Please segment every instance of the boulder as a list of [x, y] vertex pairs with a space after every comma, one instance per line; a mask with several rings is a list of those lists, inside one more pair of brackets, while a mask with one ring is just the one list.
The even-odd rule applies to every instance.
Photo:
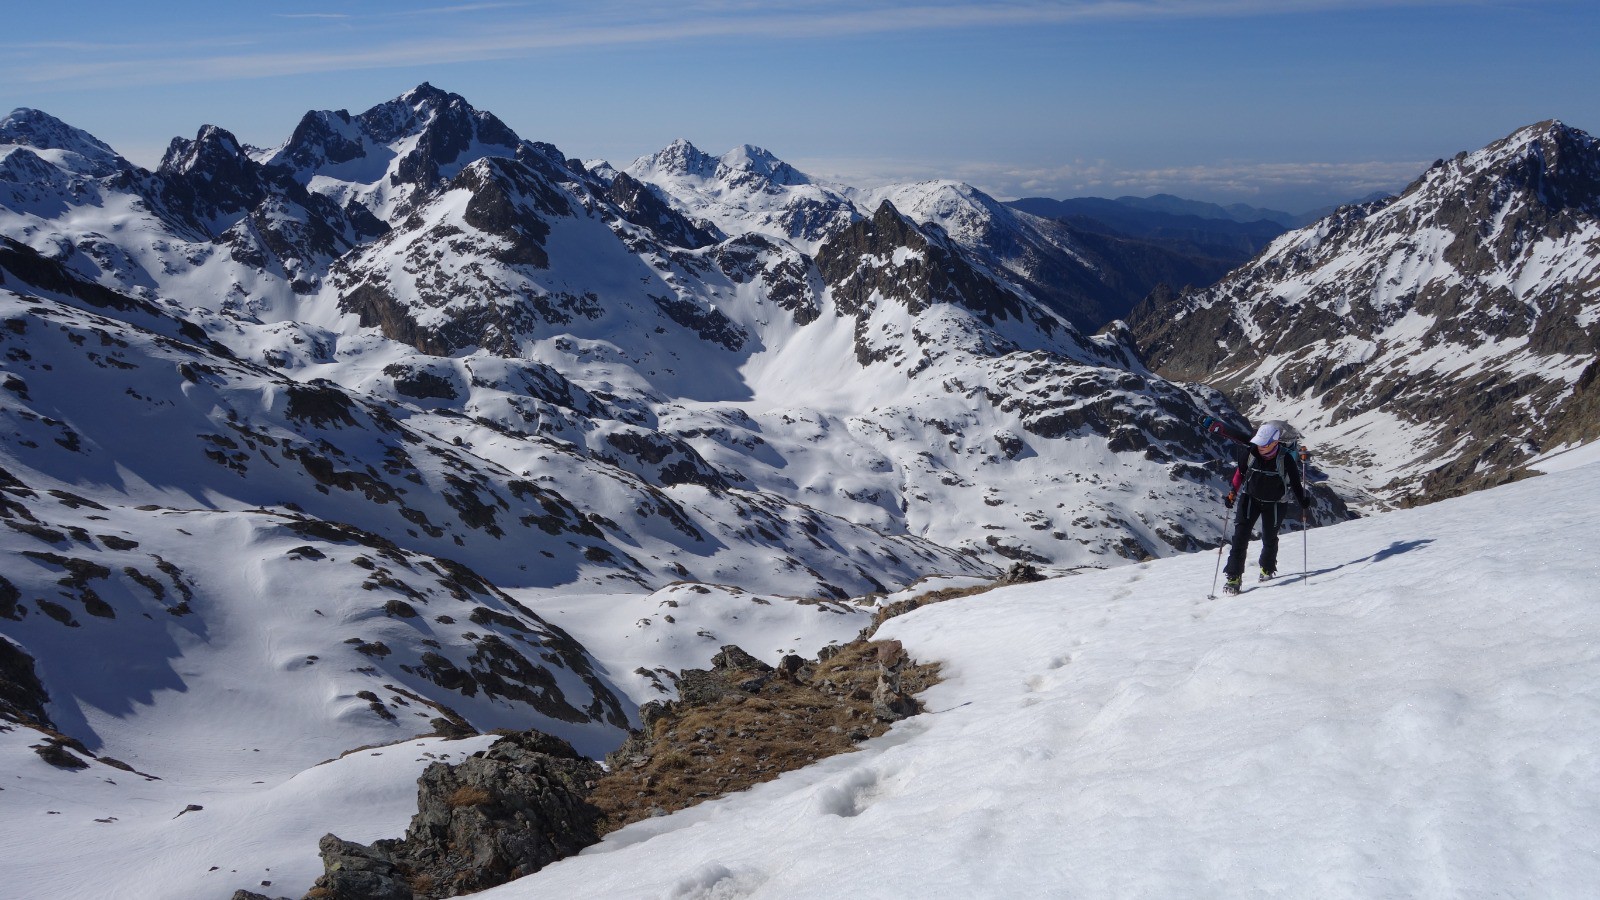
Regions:
[[527, 875], [597, 842], [599, 812], [584, 799], [604, 772], [598, 764], [579, 755], [565, 740], [533, 731], [509, 735], [457, 765], [433, 763], [418, 780], [418, 810], [402, 840], [379, 840], [369, 847], [326, 836], [321, 843], [326, 874], [317, 883], [318, 897], [387, 900], [429, 900], [478, 891]]

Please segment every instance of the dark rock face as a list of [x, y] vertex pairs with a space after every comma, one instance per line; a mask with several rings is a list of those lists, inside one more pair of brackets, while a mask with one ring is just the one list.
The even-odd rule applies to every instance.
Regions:
[[817, 298], [821, 291], [821, 279], [810, 260], [791, 248], [781, 247], [770, 239], [758, 234], [746, 234], [731, 239], [715, 247], [712, 254], [722, 272], [739, 285], [759, 280], [766, 287], [768, 298], [792, 314], [796, 324], [804, 326], [816, 321], [822, 313]]
[[539, 269], [549, 268], [549, 260], [544, 244], [551, 230], [544, 216], [570, 216], [572, 211], [564, 196], [521, 164], [514, 161], [489, 159], [462, 172], [451, 186], [469, 190], [472, 194], [464, 214], [465, 223], [487, 234], [500, 238], [505, 242], [491, 251], [491, 256], [508, 265], [524, 265]]
[[688, 483], [719, 490], [727, 489], [729, 484], [726, 478], [706, 461], [687, 442], [659, 432], [630, 428], [607, 433], [604, 440], [609, 449], [600, 454], [603, 458], [621, 468], [633, 471], [655, 484], [663, 487]]
[[888, 641], [878, 647], [876, 655], [879, 666], [878, 679], [872, 695], [872, 707], [874, 716], [880, 721], [894, 722], [920, 713], [920, 705], [902, 685], [901, 672], [910, 662], [899, 641]]
[[156, 172], [160, 200], [166, 208], [178, 214], [197, 228], [207, 230], [215, 224], [230, 224], [258, 205], [266, 196], [262, 167], [247, 156], [236, 138], [226, 130], [212, 126], [203, 126], [193, 141], [174, 138]]
[[320, 896], [336, 900], [367, 898], [374, 900], [413, 900], [414, 894], [403, 871], [385, 850], [344, 841], [329, 833], [318, 843], [325, 867], [325, 874], [315, 885], [324, 892]]
[[350, 114], [345, 110], [307, 112], [298, 123], [285, 148], [282, 158], [287, 163], [301, 169], [309, 169], [325, 164], [340, 164], [360, 158], [365, 152], [362, 142], [355, 134], [356, 126]]
[[[44, 707], [50, 699], [36, 673], [34, 659], [10, 640], [0, 637], [0, 719], [55, 730]], [[8, 581], [0, 577], [0, 603], [17, 601], [17, 589]]]
[[[414, 215], [362, 253], [347, 255], [333, 267], [332, 280], [341, 289], [340, 309], [358, 314], [364, 327], [378, 327], [386, 337], [409, 344], [430, 355], [449, 356], [475, 346], [507, 358], [518, 355], [518, 340], [549, 326], [565, 326], [580, 318], [593, 319], [603, 314], [597, 296], [547, 292], [508, 282], [551, 265], [544, 245], [551, 232], [551, 219], [578, 215], [564, 191], [518, 159], [487, 157], [469, 164], [446, 187], [471, 193], [463, 215], [467, 228], [448, 223], [427, 227]], [[488, 277], [477, 263], [473, 264], [474, 281], [462, 283], [438, 268], [442, 248], [457, 257], [492, 261], [507, 277]], [[398, 252], [405, 260], [403, 276], [412, 299], [400, 300], [382, 267], [363, 266], [361, 256]]]
[[675, 210], [646, 185], [624, 173], [617, 173], [610, 183], [604, 186], [603, 195], [614, 204], [622, 218], [654, 235], [659, 240], [671, 245], [688, 249], [698, 249], [715, 243], [720, 237], [714, 229], [693, 222]]
[[1034, 566], [1019, 562], [1010, 567], [996, 583], [1001, 586], [1031, 583], [1046, 580], [1046, 576], [1039, 572]]
[[457, 162], [475, 141], [486, 145], [512, 148], [519, 142], [517, 136], [492, 114], [474, 109], [459, 95], [443, 92], [425, 83], [407, 95], [414, 107], [432, 112], [432, 118], [414, 149], [401, 162], [395, 175], [398, 179], [417, 184], [431, 184], [439, 179], [442, 166]]
[[384, 374], [393, 379], [396, 392], [413, 399], [431, 399], [456, 400], [463, 392], [454, 376], [454, 372], [441, 366], [442, 371], [396, 363], [385, 367]]
[[[856, 354], [862, 366], [889, 359], [889, 352], [872, 341], [870, 317], [876, 297], [903, 304], [914, 317], [938, 303], [948, 303], [974, 313], [984, 323], [992, 326], [1002, 319], [1029, 321], [1048, 336], [1061, 326], [992, 279], [983, 276], [943, 239], [932, 239], [885, 201], [869, 220], [858, 221], [828, 240], [818, 249], [816, 264], [835, 299], [840, 313], [857, 317]], [[870, 261], [898, 260], [891, 265]], [[918, 345], [928, 344], [930, 339], [922, 338]]]
[[[1549, 121], [1522, 130], [1482, 150], [1437, 163], [1398, 198], [1343, 208], [1318, 224], [1283, 237], [1264, 255], [1206, 291], [1152, 294], [1129, 322], [1152, 366], [1168, 378], [1208, 381], [1246, 406], [1265, 396], [1313, 398], [1332, 426], [1372, 411], [1393, 416], [1434, 436], [1431, 443], [1451, 449], [1445, 458], [1422, 448], [1416, 464], [1430, 469], [1421, 478], [1389, 484], [1391, 495], [1436, 498], [1504, 481], [1541, 447], [1596, 434], [1582, 382], [1548, 373], [1563, 368], [1575, 374], [1600, 351], [1600, 331], [1591, 300], [1600, 284], [1600, 180], [1600, 141]], [[1417, 357], [1442, 359], [1442, 363], [1413, 365]]]
[[428, 900], [475, 892], [530, 874], [597, 841], [598, 811], [583, 799], [603, 772], [599, 765], [578, 755], [565, 741], [535, 731], [505, 737], [456, 766], [433, 763], [418, 780], [418, 810], [403, 840], [381, 840], [367, 847], [326, 834], [320, 844], [325, 870], [311, 895], [336, 900]]

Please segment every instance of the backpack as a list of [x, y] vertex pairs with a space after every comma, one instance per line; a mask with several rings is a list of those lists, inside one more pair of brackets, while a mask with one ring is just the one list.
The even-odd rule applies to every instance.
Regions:
[[1251, 448], [1245, 451], [1246, 472], [1243, 484], [1244, 493], [1257, 501], [1270, 503], [1281, 502], [1291, 485], [1287, 468], [1291, 462], [1298, 464], [1299, 452], [1297, 445], [1283, 444], [1267, 469], [1260, 466], [1261, 461]]

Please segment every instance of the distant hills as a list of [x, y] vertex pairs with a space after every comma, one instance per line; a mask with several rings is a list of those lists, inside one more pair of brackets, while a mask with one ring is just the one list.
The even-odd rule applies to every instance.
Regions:
[[[1339, 208], [1330, 207], [1297, 214], [1239, 203], [1226, 205], [1186, 199], [1169, 194], [1158, 194], [1148, 197], [1123, 196], [1118, 198], [1084, 197], [1061, 200], [1036, 196], [1008, 202], [1014, 209], [1069, 225], [1079, 232], [1127, 242], [1143, 243], [1184, 259], [1192, 273], [1205, 281], [1194, 286], [1203, 286], [1254, 257], [1282, 233], [1314, 223]], [[1390, 196], [1380, 193], [1351, 202], [1362, 203]]]

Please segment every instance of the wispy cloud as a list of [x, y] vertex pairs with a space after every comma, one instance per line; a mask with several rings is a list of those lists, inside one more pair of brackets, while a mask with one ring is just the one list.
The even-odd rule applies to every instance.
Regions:
[[391, 15], [427, 15], [468, 13], [527, 7], [530, 4], [523, 2], [485, 2], [481, 3], [469, 3], [432, 7], [415, 10], [408, 10], [396, 11]]
[[[957, 2], [799, 2], [751, 3], [740, 0], [703, 0], [686, 4], [655, 1], [541, 5], [536, 16], [510, 12], [532, 6], [505, 2], [465, 3], [408, 11], [409, 16], [474, 12], [495, 14], [464, 21], [448, 33], [395, 37], [385, 30], [384, 38], [355, 51], [346, 40], [323, 48], [297, 34], [291, 48], [246, 55], [205, 55], [149, 50], [101, 59], [96, 66], [33, 64], [7, 72], [9, 78], [36, 88], [92, 88], [108, 84], [188, 83], [234, 78], [253, 78], [505, 59], [553, 50], [735, 38], [799, 40], [921, 31], [1059, 25], [1100, 20], [1278, 16], [1321, 11], [1405, 7], [1458, 6], [1482, 0], [1025, 0], [999, 3]], [[337, 18], [340, 13], [287, 13], [280, 18]], [[368, 18], [393, 19], [393, 13]]]

